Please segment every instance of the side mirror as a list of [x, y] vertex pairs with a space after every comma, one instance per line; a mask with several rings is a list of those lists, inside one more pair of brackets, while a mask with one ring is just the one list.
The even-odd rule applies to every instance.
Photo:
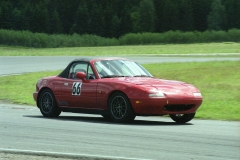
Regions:
[[83, 82], [87, 82], [86, 77], [86, 73], [82, 72], [77, 72], [76, 74], [76, 78], [81, 79], [82, 79]]

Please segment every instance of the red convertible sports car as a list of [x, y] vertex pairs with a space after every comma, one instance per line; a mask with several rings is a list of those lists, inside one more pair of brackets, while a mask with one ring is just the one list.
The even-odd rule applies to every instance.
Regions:
[[136, 116], [154, 116], [169, 115], [176, 123], [185, 123], [193, 119], [197, 110], [200, 106], [202, 102], [202, 96], [199, 90], [192, 85], [184, 82], [154, 78], [148, 71], [139, 64], [131, 60], [123, 58], [81, 58], [72, 61], [59, 75], [40, 79], [36, 85], [36, 90], [33, 94], [34, 99], [43, 116], [48, 117], [58, 117], [61, 112], [87, 113], [100, 114], [105, 118], [120, 123], [133, 121]]

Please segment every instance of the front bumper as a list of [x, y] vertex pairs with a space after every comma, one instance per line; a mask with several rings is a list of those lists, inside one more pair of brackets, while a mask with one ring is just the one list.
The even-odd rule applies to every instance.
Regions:
[[195, 113], [202, 103], [202, 98], [192, 98], [178, 99], [170, 98], [172, 99], [166, 98], [155, 98], [151, 99], [139, 100], [134, 99], [130, 100], [133, 108], [136, 114], [139, 115], [155, 115], [174, 114], [182, 114]]
[[37, 102], [38, 92], [34, 92], [33, 95], [34, 100]]

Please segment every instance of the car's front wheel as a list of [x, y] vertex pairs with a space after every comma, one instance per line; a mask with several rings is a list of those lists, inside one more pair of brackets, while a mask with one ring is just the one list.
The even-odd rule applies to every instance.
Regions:
[[128, 98], [124, 93], [120, 92], [117, 92], [112, 95], [111, 96], [108, 103], [109, 110], [111, 119], [115, 122], [120, 123], [130, 122], [133, 121], [136, 116], [133, 110], [130, 102]]
[[43, 116], [46, 117], [57, 117], [59, 116], [61, 112], [58, 107], [56, 103], [56, 101], [54, 95], [50, 89], [44, 89], [40, 94], [40, 96], [38, 100], [38, 105]]
[[190, 121], [194, 118], [195, 114], [196, 113], [192, 113], [188, 114], [171, 114], [169, 115], [173, 121], [175, 121], [177, 123], [181, 123], [182, 124]]

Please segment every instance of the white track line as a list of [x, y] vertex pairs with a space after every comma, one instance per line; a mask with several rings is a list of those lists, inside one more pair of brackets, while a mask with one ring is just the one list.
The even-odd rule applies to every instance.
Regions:
[[78, 158], [93, 159], [95, 160], [100, 159], [102, 160], [103, 158], [106, 159], [114, 159], [131, 160], [150, 160], [150, 159], [132, 158], [125, 157], [109, 156], [88, 154], [84, 154], [68, 153], [53, 152], [43, 151], [28, 150], [14, 149], [0, 148], [0, 152], [8, 153], [19, 154], [29, 155], [46, 156], [54, 157], [65, 158], [69, 158], [76, 159]]

